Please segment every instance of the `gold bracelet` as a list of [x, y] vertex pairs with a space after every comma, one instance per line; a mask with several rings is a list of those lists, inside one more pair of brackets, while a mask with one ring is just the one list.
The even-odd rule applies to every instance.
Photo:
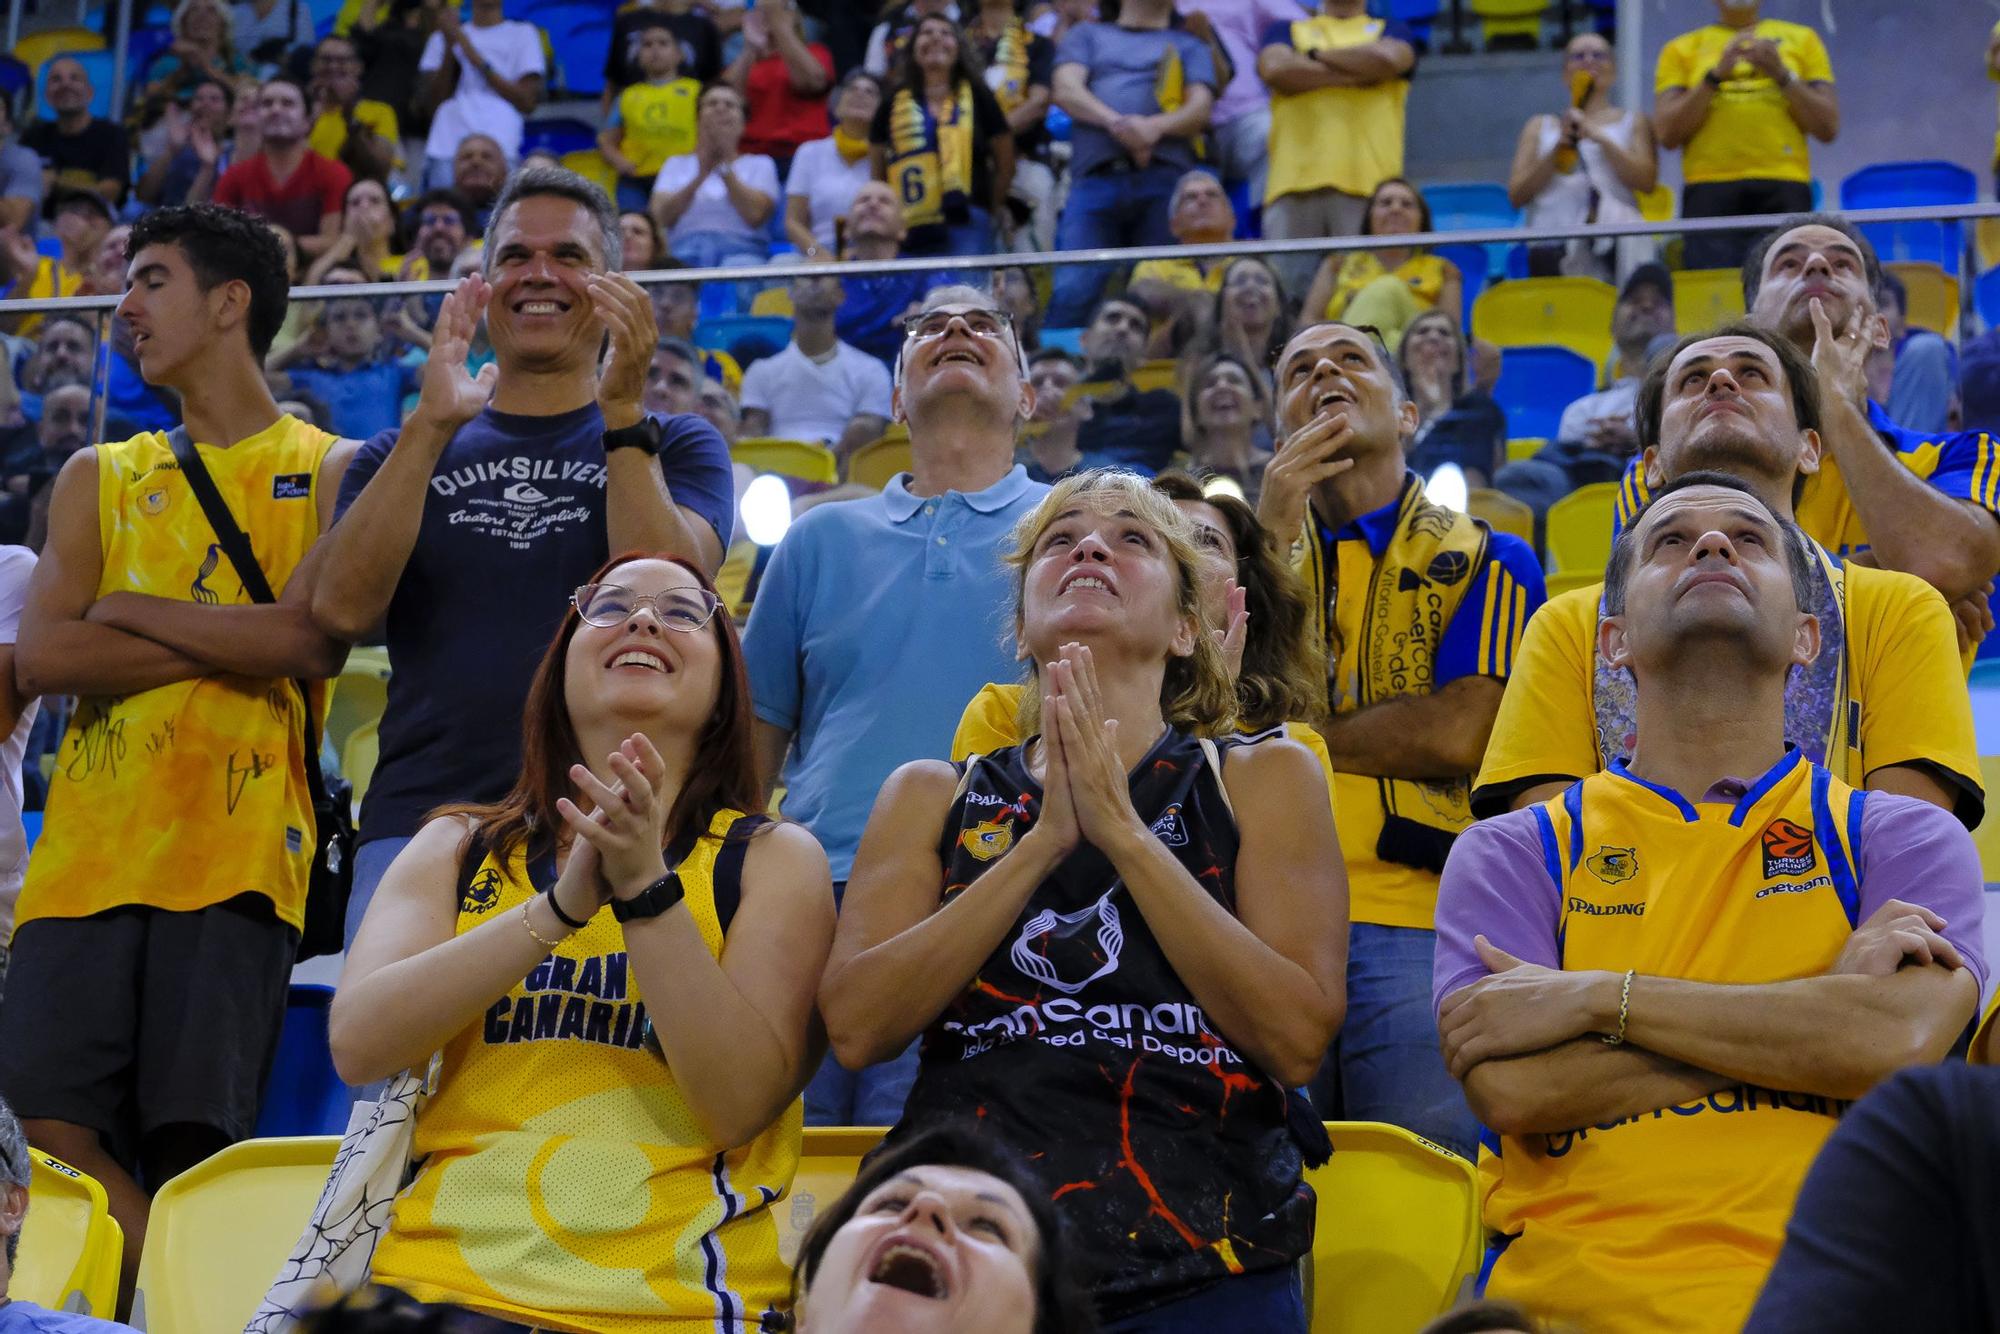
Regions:
[[525, 927], [530, 935], [537, 943], [550, 950], [558, 948], [562, 943], [561, 939], [551, 940], [540, 935], [533, 925], [529, 913], [529, 909], [536, 898], [531, 897], [523, 902], [521, 915]]
[[1617, 1030], [1615, 1034], [1602, 1036], [1602, 1041], [1607, 1045], [1616, 1046], [1625, 1043], [1629, 1014], [1631, 985], [1636, 969], [1628, 969], [1623, 978]]

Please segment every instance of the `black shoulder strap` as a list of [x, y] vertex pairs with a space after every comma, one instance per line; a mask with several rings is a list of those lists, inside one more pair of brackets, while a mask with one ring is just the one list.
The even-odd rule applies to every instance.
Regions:
[[740, 906], [742, 890], [742, 872], [749, 842], [757, 829], [770, 822], [766, 815], [750, 814], [738, 818], [725, 833], [723, 844], [715, 859], [711, 875], [711, 895], [719, 926], [726, 938], [735, 913]]
[[473, 882], [489, 851], [484, 827], [474, 822], [469, 828], [459, 862], [454, 903], [465, 904]]
[[[220, 545], [245, 588], [255, 602], [263, 604], [275, 603], [275, 596], [255, 556], [249, 540], [216, 487], [185, 426], [176, 426], [167, 436], [170, 447]], [[325, 804], [326, 794], [319, 762], [319, 737], [309, 687], [304, 680], [293, 681], [300, 698], [308, 788], [315, 807]]]

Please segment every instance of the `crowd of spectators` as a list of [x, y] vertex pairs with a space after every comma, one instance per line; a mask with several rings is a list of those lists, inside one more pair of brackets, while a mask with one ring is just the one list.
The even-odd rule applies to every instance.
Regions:
[[[1652, 114], [1611, 103], [1615, 48], [1594, 32], [1567, 43], [1555, 109], [1522, 127], [1508, 191], [1548, 228], [1636, 218], [1664, 149], [1684, 152], [1684, 217], [1792, 212], [1778, 230], [1531, 246], [1527, 270], [1616, 283], [1601, 377], [1532, 454], [1511, 449], [1499, 349], [1464, 330], [1465, 284], [1403, 163], [1403, 111], [1422, 43], [1356, 1], [1036, 6], [908, 0], [845, 35], [795, 3], [632, 5], [615, 20], [597, 141], [603, 185], [522, 149], [552, 80], [538, 32], [502, 8], [363, 0], [344, 30], [310, 44], [304, 0], [182, 0], [126, 122], [95, 118], [82, 64], [50, 63], [50, 119], [0, 141], [0, 267], [11, 296], [121, 295], [115, 316], [42, 311], [0, 328], [0, 803], [48, 810], [35, 857], [0, 819], [0, 909], [20, 919], [0, 964], [0, 1230], [19, 1231], [17, 1132], [105, 1183], [136, 1267], [152, 1190], [254, 1125], [293, 954], [309, 925], [326, 689], [352, 644], [384, 643], [394, 668], [354, 847], [331, 1056], [363, 1088], [442, 1059], [416, 1120], [418, 1169], [373, 1252], [386, 1301], [468, 1308], [500, 1329], [680, 1321], [833, 1330], [887, 1287], [962, 1304], [956, 1260], [925, 1252], [855, 1277], [837, 1207], [791, 1280], [769, 1214], [797, 1168], [800, 1123], [889, 1125], [902, 1212], [990, 1230], [1023, 1268], [993, 1301], [1080, 1330], [1305, 1329], [1299, 1280], [1328, 1119], [1387, 1121], [1483, 1166], [1492, 1289], [1534, 1314], [1614, 1330], [1734, 1326], [1836, 1265], [1828, 1199], [1868, 1154], [1836, 1139], [1793, 1215], [1806, 1172], [1850, 1103], [1965, 1038], [1987, 984], [1975, 826], [1986, 801], [1964, 682], [2000, 565], [2000, 451], [1966, 421], [1955, 342], [1909, 325], [1910, 297], [1855, 226], [1810, 208], [1808, 145], [1839, 126], [1819, 38], [1736, 0], [1665, 49]], [[1603, 582], [1549, 597], [1536, 545], [1468, 514], [1461, 487], [1511, 495], [1536, 515], [1589, 482], [1619, 483], [1616, 536]], [[884, 260], [1223, 242], [1252, 220], [1271, 238], [1375, 237], [1372, 250], [866, 273]], [[751, 534], [743, 442], [821, 445], [838, 482], [799, 480], [782, 541]], [[492, 1207], [531, 1160], [588, 1123], [568, 1167], [600, 1189], [558, 1224]], [[1740, 269], [1745, 322], [1676, 337], [1673, 265]], [[556, 1232], [657, 1242], [648, 1284], [609, 1284], [621, 1243], [592, 1243], [532, 1291], [514, 1280], [570, 1246]], [[825, 265], [776, 283], [636, 282], [629, 273], [764, 264], [775, 251]], [[780, 313], [784, 340], [713, 335], [703, 316]], [[1704, 1258], [1703, 1218], [1727, 1210], [1741, 1234], [1725, 1263]], [[908, 468], [865, 488], [853, 467], [882, 441]], [[256, 543], [235, 543], [201, 495], [214, 486]], [[454, 279], [449, 295], [379, 295], [394, 280]], [[1594, 1241], [1615, 1206], [1632, 1263]], [[987, 1157], [951, 1138], [970, 1119], [1001, 1148]], [[184, 1053], [167, 1029], [192, 1024], [213, 1050]]]

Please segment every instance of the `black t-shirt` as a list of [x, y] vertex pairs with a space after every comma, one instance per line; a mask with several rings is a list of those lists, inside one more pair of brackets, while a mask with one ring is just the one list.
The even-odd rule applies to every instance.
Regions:
[[41, 157], [44, 168], [55, 170], [57, 185], [94, 190], [101, 179], [112, 179], [129, 184], [129, 150], [124, 130], [111, 121], [93, 118], [80, 133], [73, 135], [62, 134], [55, 122], [39, 122], [26, 128], [20, 135], [20, 142]]
[[663, 28], [674, 34], [683, 49], [679, 75], [706, 84], [712, 82], [722, 69], [720, 35], [711, 19], [697, 14], [670, 14], [651, 8], [630, 8], [615, 17], [603, 75], [610, 86], [618, 89], [645, 79], [636, 61], [640, 35], [650, 29]]
[[[991, 147], [995, 137], [1011, 133], [997, 101], [984, 85], [971, 84], [971, 103], [973, 122], [970, 192], [965, 202], [970, 206], [990, 209], [993, 202], [993, 157]], [[886, 147], [890, 144], [890, 125], [897, 93], [892, 89], [885, 93], [870, 129], [871, 144]], [[931, 227], [912, 228], [904, 246], [906, 253], [921, 250], [931, 238], [924, 235]]]
[[[418, 538], [390, 601], [386, 629], [392, 669], [380, 732], [380, 758], [361, 812], [362, 840], [414, 835], [429, 811], [445, 803], [497, 801], [519, 776], [522, 707], [533, 673], [558, 628], [570, 595], [609, 557], [605, 515], [606, 464], [601, 410], [594, 403], [552, 416], [525, 416], [486, 410], [458, 430], [437, 463], [428, 486]], [[665, 417], [660, 464], [675, 501], [705, 517], [727, 545], [734, 488], [726, 444], [707, 421], [688, 415]], [[386, 460], [397, 434], [386, 430], [363, 445], [342, 479], [337, 509], [342, 514]]]
[[1115, 467], [1128, 468], [1150, 476], [1167, 467], [1181, 440], [1181, 398], [1172, 389], [1129, 390], [1116, 397], [1093, 399], [1090, 416], [1079, 425], [1076, 444], [1083, 457], [1082, 468]]
[[[969, 1119], [1032, 1157], [1067, 1222], [1093, 1296], [1107, 1321], [1163, 1305], [1230, 1275], [1225, 1253], [1246, 1273], [1289, 1268], [1311, 1244], [1314, 1195], [1303, 1179], [1305, 1153], [1291, 1130], [1292, 1095], [1215, 1032], [1156, 938], [1138, 902], [1105, 854], [1084, 842], [1033, 892], [1004, 940], [922, 1036], [919, 1073], [892, 1139], [947, 1121]], [[1239, 831], [1221, 788], [1218, 750], [1253, 740], [1207, 743], [1170, 728], [1135, 769], [1130, 791], [1136, 812], [1202, 888], [1232, 915]], [[946, 904], [999, 862], [1039, 816], [1043, 795], [1017, 746], [972, 758], [939, 837]]]
[[1455, 463], [1468, 472], [1476, 472], [1489, 482], [1500, 464], [1505, 462], [1506, 421], [1504, 412], [1490, 396], [1472, 391], [1457, 398], [1449, 409], [1420, 430], [1409, 448], [1408, 467], [1426, 477], [1445, 462]]
[[[1046, 37], [1029, 33], [1026, 83], [1029, 88], [1039, 87], [1051, 89], [1055, 54], [1054, 44]], [[976, 31], [968, 34], [974, 65], [986, 74], [989, 90], [1002, 75], [991, 68], [997, 55], [999, 38], [987, 39]], [[1043, 122], [1038, 122], [1031, 130], [1016, 134], [1015, 143], [1017, 157], [1041, 157], [1049, 140]]]
[[2000, 1330], [2000, 1070], [1954, 1062], [1902, 1071], [1850, 1107], [1805, 1178], [1781, 1253], [1745, 1328], [1745, 1334]]

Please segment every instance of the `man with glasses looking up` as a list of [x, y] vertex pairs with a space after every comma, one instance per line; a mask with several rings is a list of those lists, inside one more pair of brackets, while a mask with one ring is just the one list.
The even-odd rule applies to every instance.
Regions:
[[[623, 275], [616, 215], [601, 188], [562, 168], [534, 167], [517, 172], [498, 201], [480, 272], [463, 280], [438, 317], [418, 406], [399, 431], [385, 431], [361, 447], [340, 488], [338, 519], [312, 611], [326, 633], [356, 643], [384, 625], [393, 671], [381, 733], [381, 756], [363, 807], [348, 925], [350, 941], [380, 877], [432, 809], [449, 802], [496, 800], [519, 772], [518, 733], [491, 720], [518, 714], [536, 664], [562, 617], [567, 598], [611, 553], [633, 551], [679, 556], [716, 570], [730, 526], [732, 483], [726, 447], [708, 424], [690, 415], [648, 420], [641, 400], [658, 336], [647, 294]], [[482, 313], [498, 363], [474, 377], [466, 366], [467, 350]]]
[[[756, 711], [759, 773], [767, 788], [782, 777], [784, 815], [806, 826], [825, 848], [840, 897], [875, 797], [894, 768], [915, 758], [946, 758], [963, 704], [988, 682], [1015, 680], [1021, 675], [1002, 612], [1012, 601], [1011, 577], [999, 558], [1016, 524], [1048, 492], [1013, 461], [1017, 429], [1033, 410], [1035, 397], [1011, 320], [988, 293], [962, 285], [934, 289], [905, 324], [905, 340], [896, 364], [892, 411], [909, 428], [913, 465], [871, 498], [816, 507], [799, 518], [770, 558], [743, 640]], [[806, 1116], [813, 1124], [894, 1124], [917, 1069], [914, 1046], [896, 1060], [850, 1074], [828, 1058], [806, 1091]]]

